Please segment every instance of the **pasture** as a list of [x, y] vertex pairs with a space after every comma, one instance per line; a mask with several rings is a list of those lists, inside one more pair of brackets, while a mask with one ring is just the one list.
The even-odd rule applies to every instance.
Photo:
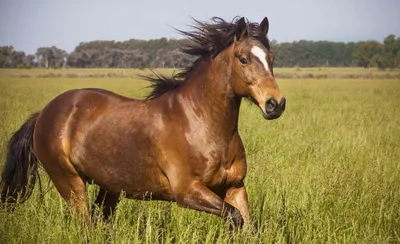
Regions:
[[[41, 171], [44, 196], [40, 197], [38, 184], [31, 198], [12, 213], [0, 210], [0, 243], [240, 243], [391, 243], [400, 242], [400, 79], [277, 79], [278, 84], [287, 101], [287, 109], [278, 120], [270, 121], [264, 120], [258, 108], [247, 101], [243, 101], [240, 114], [239, 130], [247, 153], [248, 170], [245, 182], [247, 187], [253, 227], [235, 233], [229, 232], [227, 223], [220, 218], [207, 214], [177, 207], [175, 203], [123, 199], [110, 223], [98, 222], [88, 230], [83, 228], [78, 218], [69, 214], [65, 203], [48, 179], [45, 173]], [[135, 78], [134, 74], [146, 71], [128, 70], [0, 70], [0, 170], [5, 161], [7, 143], [12, 132], [18, 129], [30, 114], [40, 109], [57, 95], [68, 89], [88, 87], [100, 87], [129, 97], [142, 98], [147, 94], [146, 82]], [[89, 199], [92, 204], [98, 190], [96, 186], [89, 186]], [[330, 69], [325, 73], [351, 73], [351, 69], [338, 70]], [[297, 72], [293, 69], [276, 69], [275, 73]], [[320, 73], [324, 70], [308, 69], [300, 72]], [[366, 72], [380, 73], [376, 70], [366, 71], [362, 70], [353, 70], [355, 74]], [[48, 78], [38, 76], [54, 72], [56, 77]], [[398, 70], [385, 72], [399, 74]], [[128, 75], [106, 75], [111, 73]]]

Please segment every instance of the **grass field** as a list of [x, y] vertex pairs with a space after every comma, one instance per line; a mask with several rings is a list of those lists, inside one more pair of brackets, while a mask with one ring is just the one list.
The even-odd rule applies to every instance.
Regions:
[[[236, 233], [229, 232], [227, 224], [218, 217], [177, 207], [174, 203], [152, 201], [148, 202], [125, 199], [121, 202], [111, 223], [98, 222], [88, 230], [83, 229], [78, 219], [68, 213], [65, 203], [42, 171], [44, 187], [47, 192], [41, 202], [37, 186], [32, 197], [10, 214], [0, 209], [0, 243], [229, 243], [400, 243], [400, 80], [360, 79], [280, 79], [278, 83], [287, 100], [287, 109], [279, 120], [265, 121], [257, 108], [246, 101], [242, 103], [240, 118], [240, 131], [246, 150], [248, 162], [248, 173], [245, 181], [248, 191], [253, 229], [240, 231]], [[148, 90], [142, 88], [148, 83], [133, 78], [81, 79], [60, 78], [48, 79], [11, 77], [14, 71], [6, 70], [0, 72], [0, 169], [4, 163], [7, 143], [11, 133], [20, 127], [30, 113], [39, 110], [56, 95], [68, 89], [83, 87], [100, 87], [131, 97], [142, 98]], [[118, 70], [97, 71], [91, 70], [71, 70], [59, 72], [123, 72]], [[91, 204], [98, 189], [94, 186], [89, 186], [89, 195]], [[38, 74], [49, 71], [32, 70], [26, 74]], [[306, 72], [319, 72], [317, 69]]]

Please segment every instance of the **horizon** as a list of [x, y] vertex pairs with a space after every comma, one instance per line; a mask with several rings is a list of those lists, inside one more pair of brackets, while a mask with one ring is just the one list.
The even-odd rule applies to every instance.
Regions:
[[265, 15], [269, 18], [270, 24], [269, 38], [280, 43], [304, 40], [311, 41], [352, 42], [373, 40], [382, 43], [384, 38], [391, 34], [400, 36], [400, 1], [392, 0], [385, 0], [379, 3], [372, 0], [354, 0], [350, 2], [343, 0], [334, 1], [330, 0], [321, 1], [315, 0], [308, 0], [301, 2], [293, 0], [286, 0], [267, 4], [261, 1], [253, 1], [252, 4], [247, 3], [244, 9], [240, 1], [233, 0], [227, 5], [221, 2], [206, 0], [189, 4], [181, 0], [172, 0], [168, 2], [159, 2], [157, 7], [152, 7], [156, 3], [144, 2], [135, 3], [126, 1], [116, 1], [112, 3], [104, 1], [92, 1], [80, 2], [76, 0], [56, 2], [48, 0], [42, 0], [35, 3], [25, 3], [21, 0], [3, 0], [0, 4], [0, 37], [0, 46], [13, 46], [15, 50], [22, 51], [28, 54], [34, 54], [39, 47], [48, 47], [55, 46], [70, 53], [82, 42], [99, 41], [113, 41], [120, 42], [132, 39], [147, 40], [163, 38], [172, 39], [179, 39], [184, 38], [173, 29], [190, 30], [189, 25], [193, 23], [192, 17], [201, 21], [207, 21], [214, 16], [218, 16], [230, 22], [235, 16], [243, 16], [253, 22], [260, 22]]

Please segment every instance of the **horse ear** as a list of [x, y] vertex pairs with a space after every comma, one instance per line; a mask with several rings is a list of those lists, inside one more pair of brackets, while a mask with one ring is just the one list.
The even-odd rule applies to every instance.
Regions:
[[262, 21], [259, 26], [261, 32], [264, 33], [265, 33], [265, 36], [268, 32], [269, 28], [269, 21], [267, 17], [265, 17]]
[[240, 18], [242, 19], [239, 19], [236, 25], [236, 34], [235, 36], [237, 41], [241, 40], [247, 33], [247, 27], [244, 17]]

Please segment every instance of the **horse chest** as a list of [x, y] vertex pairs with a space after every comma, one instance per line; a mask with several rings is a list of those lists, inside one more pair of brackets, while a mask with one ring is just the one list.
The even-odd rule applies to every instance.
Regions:
[[243, 147], [240, 138], [236, 135], [232, 140], [223, 147], [220, 147], [220, 150], [209, 150], [211, 151], [204, 150], [201, 157], [203, 162], [198, 165], [202, 165], [202, 167], [198, 173], [203, 176], [203, 182], [211, 188], [224, 188], [228, 186], [236, 185], [242, 182], [246, 174], [247, 166]]

